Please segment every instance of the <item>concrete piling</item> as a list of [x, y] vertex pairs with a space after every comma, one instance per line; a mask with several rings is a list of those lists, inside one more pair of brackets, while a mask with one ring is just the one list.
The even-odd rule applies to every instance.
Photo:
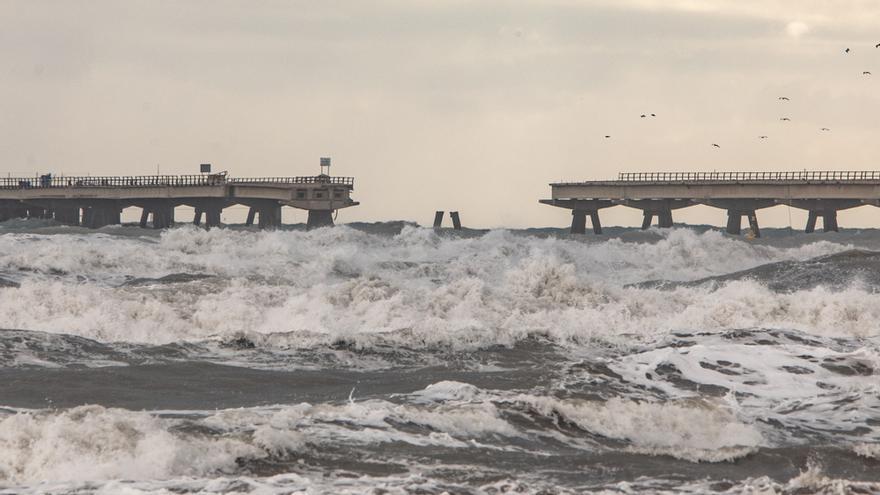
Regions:
[[444, 215], [445, 211], [436, 211], [433, 223], [433, 229], [437, 229], [441, 228]]
[[334, 222], [333, 221], [332, 210], [309, 210], [307, 222], [307, 228], [310, 229], [328, 226], [333, 226]]
[[281, 225], [281, 206], [277, 204], [272, 205], [267, 205], [263, 206], [258, 210], [259, 216], [259, 227], [265, 229], [275, 229]]
[[591, 211], [590, 213], [591, 221], [594, 233], [598, 235], [602, 233], [602, 229], [598, 211]]
[[97, 203], [89, 205], [83, 208], [82, 219], [83, 226], [90, 228], [100, 228], [109, 225], [121, 224], [121, 208], [114, 202], [107, 203]]
[[80, 225], [80, 217], [81, 211], [79, 207], [63, 206], [65, 207], [57, 207], [53, 209], [55, 221], [67, 225], [76, 226]]
[[749, 222], [750, 230], [752, 231], [752, 235], [757, 238], [761, 236], [757, 218], [755, 211], [752, 211], [747, 214], [747, 217]]
[[598, 210], [586, 210], [574, 209], [572, 212], [572, 221], [570, 233], [575, 234], [586, 234], [586, 219], [589, 215], [591, 222], [594, 234], [602, 234], [602, 230]]
[[570, 229], [570, 234], [585, 234], [586, 230], [586, 212], [583, 210], [572, 210], [572, 221]]
[[726, 232], [733, 235], [740, 235], [741, 233], [742, 217], [747, 217], [750, 230], [755, 237], [761, 237], [755, 210], [731, 209], [727, 210], [728, 219]]
[[458, 211], [451, 211], [450, 214], [451, 219], [453, 223], [453, 229], [456, 230], [461, 230], [462, 228]]

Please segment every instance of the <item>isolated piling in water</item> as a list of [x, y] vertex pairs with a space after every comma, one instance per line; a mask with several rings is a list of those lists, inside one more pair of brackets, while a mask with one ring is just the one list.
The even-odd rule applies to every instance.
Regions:
[[450, 216], [453, 223], [453, 228], [456, 230], [461, 230], [462, 228], [458, 211], [452, 211], [451, 213], [450, 211]]

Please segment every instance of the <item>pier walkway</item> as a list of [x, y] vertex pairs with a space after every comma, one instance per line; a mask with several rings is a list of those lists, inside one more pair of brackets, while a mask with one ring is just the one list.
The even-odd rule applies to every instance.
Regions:
[[760, 236], [756, 211], [781, 204], [809, 211], [805, 232], [815, 232], [817, 220], [821, 218], [824, 231], [838, 231], [837, 211], [865, 205], [880, 206], [880, 171], [805, 171], [801, 172], [692, 172], [620, 173], [616, 180], [551, 183], [551, 199], [541, 199], [540, 203], [572, 210], [571, 233], [584, 233], [586, 229], [586, 218], [590, 216], [593, 230], [597, 234], [601, 234], [599, 210], [613, 206], [622, 205], [643, 210], [643, 229], [650, 228], [656, 216], [659, 227], [671, 227], [673, 223], [673, 210], [695, 205], [706, 205], [726, 210], [728, 217], [726, 232], [740, 235], [743, 216], [747, 218], [753, 235]]
[[129, 207], [142, 208], [140, 223], [141, 227], [166, 228], [174, 224], [174, 209], [178, 206], [189, 206], [195, 209], [194, 225], [219, 226], [222, 210], [235, 204], [249, 207], [247, 225], [256, 223], [263, 228], [272, 228], [281, 225], [281, 207], [286, 206], [308, 210], [308, 227], [332, 225], [334, 211], [360, 204], [350, 198], [355, 183], [352, 177], [332, 177], [328, 175], [289, 177], [232, 178], [221, 174], [148, 176], [70, 177], [44, 175], [32, 178], [0, 178], [0, 221], [16, 218], [52, 218], [62, 223], [96, 228], [120, 223], [122, 210]]

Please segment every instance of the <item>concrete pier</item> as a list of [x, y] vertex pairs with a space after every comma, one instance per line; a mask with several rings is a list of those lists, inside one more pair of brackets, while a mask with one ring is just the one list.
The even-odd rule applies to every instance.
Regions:
[[252, 225], [257, 220], [260, 228], [275, 228], [281, 225], [281, 208], [287, 206], [308, 211], [308, 228], [331, 226], [337, 210], [358, 205], [351, 197], [354, 179], [350, 177], [332, 177], [326, 174], [315, 176], [248, 178], [229, 178], [223, 173], [185, 176], [71, 177], [0, 178], [0, 222], [15, 218], [53, 218], [60, 223], [95, 228], [121, 223], [121, 210], [131, 207], [141, 208], [140, 226], [161, 229], [173, 226], [175, 222], [174, 211], [177, 206], [189, 206], [195, 209], [193, 224], [211, 228], [220, 226], [222, 211], [229, 206], [242, 205], [250, 208], [247, 224]]
[[600, 234], [599, 210], [612, 206], [621, 205], [639, 209], [643, 212], [642, 229], [650, 228], [656, 216], [658, 226], [662, 228], [673, 227], [673, 210], [696, 205], [706, 205], [726, 210], [727, 214], [726, 232], [735, 235], [742, 234], [742, 217], [747, 217], [752, 235], [760, 236], [757, 214], [758, 210], [778, 205], [786, 205], [808, 211], [808, 219], [805, 232], [814, 232], [818, 219], [822, 218], [823, 228], [826, 232], [838, 230], [837, 211], [865, 205], [880, 206], [880, 171], [806, 171], [802, 172], [705, 172], [683, 173], [621, 173], [617, 180], [551, 183], [551, 199], [542, 199], [540, 203], [572, 210], [571, 233], [586, 233], [586, 214], [591, 216], [594, 233]]

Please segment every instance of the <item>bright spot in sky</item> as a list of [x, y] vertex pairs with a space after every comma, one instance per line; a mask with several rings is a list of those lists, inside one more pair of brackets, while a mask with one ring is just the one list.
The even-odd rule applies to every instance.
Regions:
[[802, 22], [798, 21], [793, 21], [788, 23], [786, 27], [786, 31], [788, 35], [794, 38], [798, 38], [809, 31], [809, 26]]

